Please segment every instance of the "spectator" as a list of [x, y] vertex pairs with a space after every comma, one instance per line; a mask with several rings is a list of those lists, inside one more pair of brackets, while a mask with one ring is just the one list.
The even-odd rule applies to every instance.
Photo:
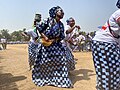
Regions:
[[74, 18], [70, 17], [66, 22], [67, 22], [67, 25], [65, 27], [65, 38], [63, 43], [65, 43], [71, 52], [73, 50], [70, 48], [70, 44], [73, 44], [72, 39], [73, 35], [77, 34], [76, 33], [75, 29], [76, 30], [79, 30], [80, 28], [80, 26], [79, 25], [75, 25], [75, 21]]
[[91, 51], [91, 46], [92, 38], [90, 34], [88, 33], [86, 36], [86, 51]]
[[1, 38], [1, 42], [3, 50], [5, 50], [7, 47], [7, 39], [5, 38]]
[[86, 39], [84, 35], [82, 35], [81, 31], [79, 34], [78, 40], [79, 38], [79, 51], [84, 51], [85, 49], [85, 41]]
[[38, 26], [41, 20], [41, 14], [36, 14], [35, 16], [34, 23], [34, 27], [31, 29], [26, 30], [28, 31], [22, 32], [22, 34], [23, 36], [30, 37], [30, 40], [28, 46], [28, 53], [29, 55], [28, 60], [30, 68], [29, 70], [31, 70], [34, 64], [34, 63], [36, 56], [38, 45], [39, 44], [38, 41], [39, 38], [38, 33], [36, 28], [37, 24]]

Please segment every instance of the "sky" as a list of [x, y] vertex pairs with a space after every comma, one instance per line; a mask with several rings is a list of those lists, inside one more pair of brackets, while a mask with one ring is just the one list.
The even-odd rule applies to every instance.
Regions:
[[66, 21], [69, 17], [73, 17], [75, 19], [76, 23], [76, 25], [80, 25], [81, 29], [81, 31], [90, 32], [96, 31], [98, 26], [104, 25], [104, 24], [109, 18], [113, 12], [117, 10], [116, 4], [117, 0], [0, 0], [0, 30], [6, 29], [9, 30], [10, 33], [15, 31], [22, 30], [24, 28], [28, 29], [32, 27], [35, 14], [36, 13], [41, 13], [42, 15], [42, 19], [44, 19], [48, 17], [49, 15], [49, 9], [55, 6], [60, 6], [63, 10], [65, 14], [62, 20], [62, 21], [66, 26]]

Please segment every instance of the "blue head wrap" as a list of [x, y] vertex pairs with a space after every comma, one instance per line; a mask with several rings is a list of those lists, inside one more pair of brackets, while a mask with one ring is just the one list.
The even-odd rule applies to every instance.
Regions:
[[58, 9], [61, 9], [63, 11], [61, 7], [57, 6], [56, 7], [52, 7], [49, 11], [49, 13], [50, 17], [55, 18], [56, 14]]

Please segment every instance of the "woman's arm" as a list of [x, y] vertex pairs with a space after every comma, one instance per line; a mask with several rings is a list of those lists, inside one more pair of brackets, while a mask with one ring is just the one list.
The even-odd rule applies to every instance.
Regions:
[[26, 32], [22, 32], [21, 35], [26, 37], [30, 37], [29, 36]]
[[43, 33], [40, 33], [42, 38], [44, 38], [47, 42], [49, 40], [47, 36]]
[[66, 34], [69, 34], [70, 33], [76, 28], [80, 29], [80, 26], [76, 25], [72, 27], [67, 30], [66, 29]]

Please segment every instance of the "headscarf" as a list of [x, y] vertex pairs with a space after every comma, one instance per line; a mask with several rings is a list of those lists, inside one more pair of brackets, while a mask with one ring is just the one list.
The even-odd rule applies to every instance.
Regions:
[[62, 9], [61, 7], [57, 6], [56, 7], [52, 7], [49, 11], [49, 13], [50, 17], [55, 18], [56, 16], [57, 10], [60, 9], [61, 9], [62, 12], [64, 13]]
[[71, 17], [65, 21], [67, 22], [67, 25], [69, 25], [69, 22], [72, 20], [70, 19], [75, 20]]
[[35, 21], [40, 22], [41, 20], [41, 14], [37, 13], [35, 15]]
[[36, 27], [38, 24], [39, 26], [39, 24], [41, 20], [41, 14], [40, 13], [36, 13], [35, 16], [34, 20], [33, 27]]
[[120, 10], [120, 0], [118, 0], [116, 4], [116, 5]]

